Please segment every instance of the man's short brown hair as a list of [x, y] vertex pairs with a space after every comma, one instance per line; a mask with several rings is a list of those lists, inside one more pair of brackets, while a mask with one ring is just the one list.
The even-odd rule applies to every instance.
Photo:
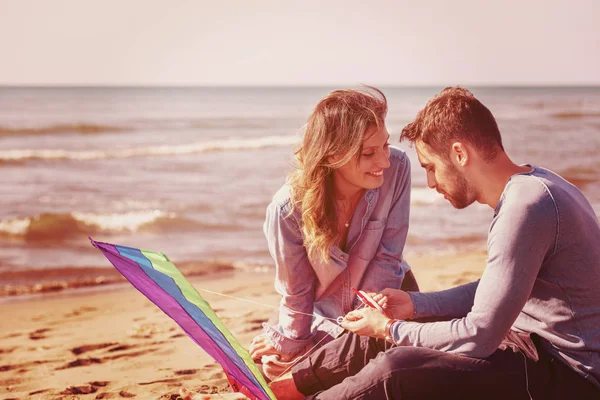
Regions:
[[490, 111], [466, 89], [459, 87], [448, 87], [442, 91], [428, 102], [426, 106], [418, 113], [414, 121], [406, 126], [402, 131], [399, 141], [408, 140], [413, 143], [419, 140], [431, 147], [433, 151], [444, 159], [448, 159], [450, 152], [450, 147], [456, 140], [462, 140], [471, 144], [486, 161], [490, 161], [495, 158], [499, 150], [503, 150], [502, 139], [495, 119]]

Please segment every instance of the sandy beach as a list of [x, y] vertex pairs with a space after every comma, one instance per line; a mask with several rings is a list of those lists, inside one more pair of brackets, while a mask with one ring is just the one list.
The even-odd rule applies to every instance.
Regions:
[[[143, 399], [176, 399], [181, 388], [205, 394], [199, 398], [214, 399], [241, 399], [246, 397], [231, 392], [224, 374], [219, 366], [180, 329], [178, 325], [129, 284], [125, 283], [87, 290], [71, 290], [34, 296], [5, 297], [1, 299], [2, 322], [0, 329], [0, 397], [4, 399], [112, 399], [133, 397]], [[267, 319], [278, 302], [279, 297], [273, 288], [273, 273], [228, 272], [199, 277], [190, 277], [191, 283], [209, 303], [241, 343], [247, 347], [254, 336], [261, 331], [261, 323]], [[423, 291], [440, 290], [477, 279], [484, 269], [485, 252], [466, 252], [452, 255], [422, 255], [408, 259]], [[205, 292], [202, 288], [255, 302], [246, 302]]]

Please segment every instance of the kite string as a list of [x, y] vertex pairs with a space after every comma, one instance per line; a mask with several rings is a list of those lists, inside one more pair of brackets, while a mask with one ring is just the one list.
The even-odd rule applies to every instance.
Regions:
[[[276, 380], [280, 378], [286, 373], [295, 365], [300, 362], [306, 357], [314, 350], [319, 347], [322, 341], [329, 337], [326, 335], [322, 338], [306, 352], [293, 361], [288, 367], [273, 380]], [[198, 289], [198, 290], [213, 294], [222, 296], [237, 300], [251, 303], [274, 309], [278, 308], [277, 306], [273, 306], [269, 304], [262, 303], [255, 301], [237, 297], [213, 291], [206, 289]], [[339, 325], [344, 317], [332, 318], [320, 316], [322, 318], [330, 320], [335, 322]], [[358, 310], [363, 308], [367, 305], [362, 303], [355, 309]], [[296, 311], [296, 313], [306, 315], [313, 317], [313, 314], [304, 313]], [[387, 351], [387, 345], [386, 348]]]
[[[241, 301], [243, 301], [270, 308], [274, 309], [278, 309], [280, 307], [276, 306], [273, 306], [269, 304], [262, 303], [255, 301], [237, 297], [217, 292], [212, 291], [207, 289], [198, 289], [198, 290], [222, 296]], [[322, 316], [319, 316], [319, 317], [330, 320], [334, 321], [339, 324], [339, 319], [337, 318], [330, 318]], [[313, 314], [305, 313], [297, 311], [294, 311], [295, 313], [310, 316], [314, 316]]]
[[[312, 347], [305, 353], [300, 356], [292, 363], [280, 374], [274, 379], [271, 381], [274, 381], [280, 378], [295, 365], [301, 361], [306, 357], [314, 350], [318, 347], [323, 340], [327, 339], [326, 335], [321, 339]], [[362, 308], [366, 306], [363, 302], [356, 310], [360, 310]], [[340, 323], [339, 318], [344, 318], [339, 316], [336, 322]]]
[[[276, 380], [280, 378], [286, 373], [295, 365], [301, 361], [306, 357], [314, 350], [319, 347], [322, 341], [329, 337], [326, 335], [322, 338], [305, 353], [300, 356], [293, 362], [281, 373], [273, 380]], [[225, 294], [217, 292], [212, 291], [207, 289], [197, 289], [205, 292], [214, 294], [233, 299], [247, 302], [263, 306], [274, 309], [277, 309], [278, 307], [267, 304], [254, 301]], [[322, 318], [335, 321], [339, 326], [341, 317], [335, 318], [331, 318], [320, 316]], [[311, 316], [313, 316], [313, 314], [304, 313], [296, 311], [296, 313]], [[357, 309], [358, 310], [366, 306], [363, 302]]]

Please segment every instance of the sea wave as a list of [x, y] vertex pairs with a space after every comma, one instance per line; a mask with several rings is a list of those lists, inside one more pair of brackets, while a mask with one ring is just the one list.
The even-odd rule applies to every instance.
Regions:
[[201, 120], [192, 121], [190, 126], [193, 128], [206, 129], [269, 129], [277, 126], [288, 127], [296, 127], [299, 122], [297, 119], [289, 118], [267, 118], [243, 116], [244, 117], [225, 117], [205, 118]]
[[28, 127], [20, 127], [0, 126], [0, 136], [33, 135], [66, 134], [96, 134], [112, 132], [120, 132], [133, 130], [131, 127], [106, 125], [85, 123], [79, 124], [60, 124], [44, 126]]
[[558, 112], [551, 114], [551, 117], [558, 119], [568, 119], [593, 118], [600, 118], [600, 112], [586, 111], [565, 111], [563, 112]]
[[407, 243], [406, 250], [414, 252], [426, 252], [424, 253], [455, 251], [461, 251], [477, 249], [485, 249], [487, 236], [484, 234], [469, 234], [467, 233], [463, 235], [439, 237], [430, 237], [422, 235], [409, 234], [407, 238]]
[[21, 239], [27, 242], [48, 242], [55, 243], [97, 234], [114, 234], [142, 232], [166, 232], [171, 231], [182, 232], [214, 230], [219, 231], [233, 231], [242, 229], [242, 226], [224, 224], [220, 225], [205, 223], [158, 210], [149, 210], [111, 214], [103, 214], [76, 212], [61, 214], [48, 213], [30, 217], [5, 220], [0, 220], [0, 238], [11, 239]]
[[430, 205], [436, 203], [443, 202], [444, 200], [443, 196], [438, 193], [434, 190], [426, 187], [412, 187], [411, 190], [411, 206], [423, 206]]
[[590, 184], [600, 181], [599, 165], [596, 167], [589, 167], [583, 166], [567, 168], [561, 172], [561, 176], [566, 180], [581, 189], [585, 187]]
[[[55, 268], [0, 271], [0, 297], [37, 294], [61, 291], [69, 289], [78, 289], [117, 284], [127, 282], [115, 268], [103, 267], [61, 267]], [[216, 275], [244, 269], [234, 263], [218, 260], [201, 260], [199, 261], [178, 261], [174, 262], [182, 274], [189, 277]]]
[[121, 149], [92, 150], [80, 151], [57, 149], [37, 149], [9, 150], [0, 152], [0, 163], [34, 160], [73, 160], [77, 161], [143, 157], [155, 157], [194, 154], [212, 151], [223, 151], [256, 149], [294, 145], [298, 142], [298, 138], [294, 136], [269, 136], [242, 140], [234, 138], [222, 140], [176, 145], [167, 145], [140, 147]]

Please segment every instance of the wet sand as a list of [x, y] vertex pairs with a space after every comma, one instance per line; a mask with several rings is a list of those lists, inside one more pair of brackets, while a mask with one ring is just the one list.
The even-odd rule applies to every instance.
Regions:
[[[226, 378], [219, 365], [213, 362], [205, 352], [189, 339], [179, 326], [129, 284], [118, 284], [91, 290], [82, 289], [32, 296], [3, 297], [0, 301], [2, 320], [0, 327], [0, 398], [7, 399], [113, 399], [134, 397], [140, 399], [176, 399], [181, 387], [200, 394], [197, 398], [224, 399], [240, 399], [244, 396], [230, 392]], [[242, 344], [247, 347], [253, 337], [261, 331], [261, 323], [268, 318], [279, 301], [279, 297], [273, 288], [273, 273], [256, 273], [228, 271], [205, 276], [194, 276], [189, 279]], [[485, 265], [485, 252], [471, 252], [452, 255], [422, 255], [408, 259], [423, 291], [440, 290], [478, 279]], [[204, 288], [213, 291], [261, 303], [265, 306], [203, 292]]]

